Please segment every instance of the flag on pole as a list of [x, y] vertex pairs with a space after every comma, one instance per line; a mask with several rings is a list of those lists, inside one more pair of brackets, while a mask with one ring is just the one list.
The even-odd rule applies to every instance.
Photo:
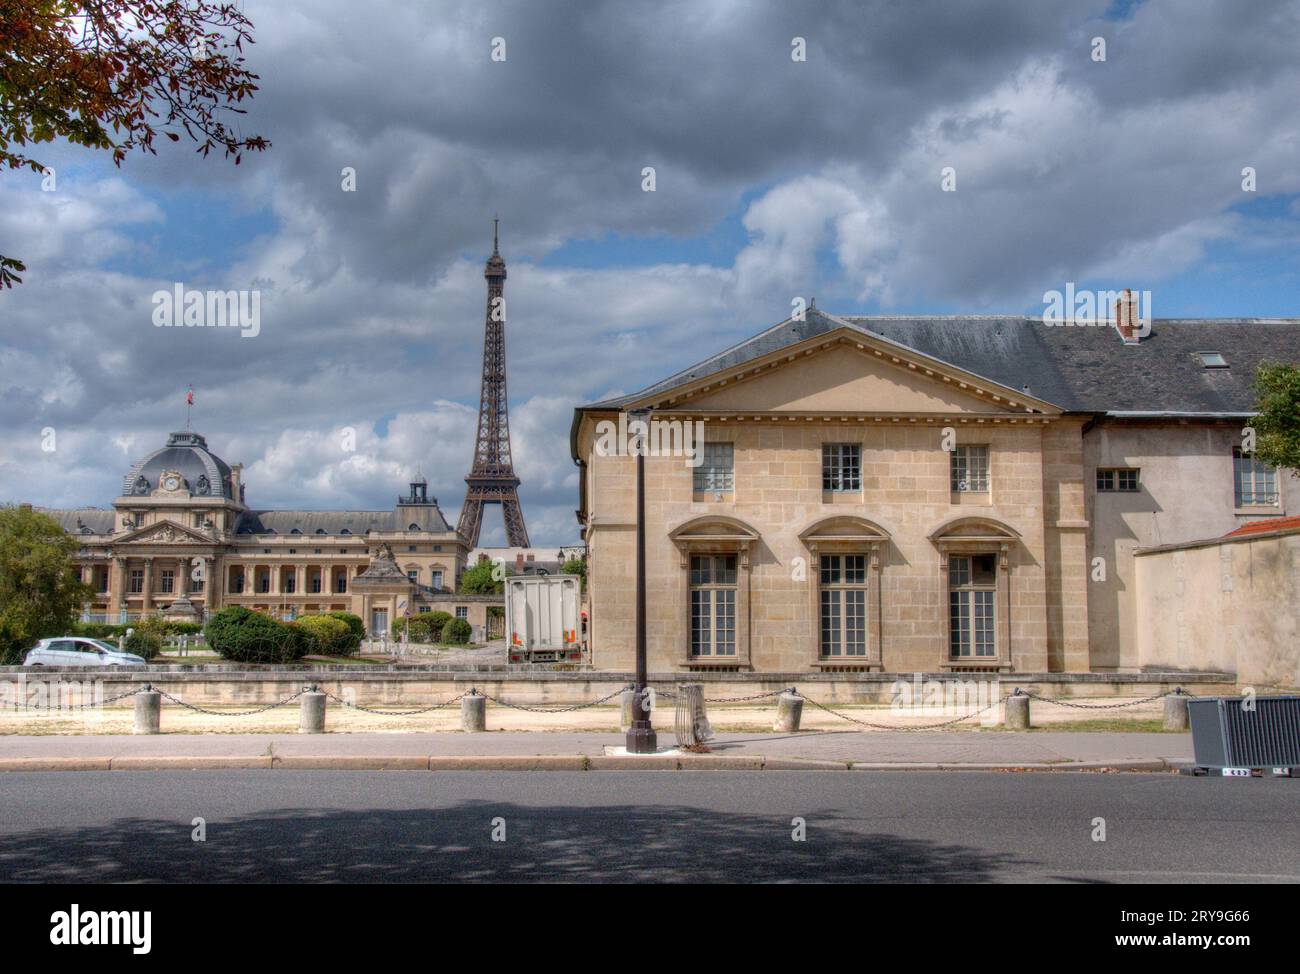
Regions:
[[192, 390], [192, 386], [187, 393], [187, 405], [192, 406], [194, 399]]

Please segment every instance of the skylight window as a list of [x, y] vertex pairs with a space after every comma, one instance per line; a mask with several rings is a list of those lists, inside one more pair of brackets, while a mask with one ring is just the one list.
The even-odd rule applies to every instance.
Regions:
[[1195, 353], [1203, 366], [1208, 369], [1224, 369], [1229, 368], [1229, 365], [1221, 353], [1216, 351], [1199, 351]]

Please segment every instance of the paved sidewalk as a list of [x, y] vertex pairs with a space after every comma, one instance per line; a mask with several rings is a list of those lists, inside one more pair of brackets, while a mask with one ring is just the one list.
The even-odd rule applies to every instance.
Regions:
[[[625, 739], [616, 733], [529, 733], [525, 732], [360, 734], [197, 734], [51, 736], [0, 736], [0, 770], [94, 770], [205, 767], [332, 767], [352, 769], [407, 768], [411, 769], [544, 767], [586, 769], [638, 766], [649, 768], [694, 767], [869, 769], [887, 768], [904, 770], [1013, 768], [1075, 770], [1111, 767], [1121, 770], [1161, 770], [1191, 762], [1192, 752], [1189, 734], [1098, 732], [905, 732], [881, 731], [780, 734], [721, 734], [710, 743], [710, 752], [656, 757], [616, 756]], [[660, 745], [665, 748], [674, 745], [673, 733], [660, 731]]]

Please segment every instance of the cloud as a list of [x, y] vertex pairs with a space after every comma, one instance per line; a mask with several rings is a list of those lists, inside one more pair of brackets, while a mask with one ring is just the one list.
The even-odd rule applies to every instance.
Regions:
[[[47, 194], [28, 172], [0, 177], [0, 249], [28, 259], [27, 283], [0, 297], [0, 497], [63, 505], [108, 503], [129, 463], [184, 422], [183, 389], [196, 387], [195, 425], [226, 460], [245, 462], [249, 501], [260, 507], [388, 507], [418, 465], [450, 518], [461, 504], [476, 420], [490, 218], [499, 212], [508, 267], [508, 352], [514, 450], [531, 537], [543, 545], [574, 540], [575, 479], [567, 442], [572, 405], [645, 386], [787, 316], [796, 295], [835, 311], [1032, 311], [1045, 289], [1096, 276], [1140, 288], [1204, 266], [1219, 246], [1272, 255], [1294, 249], [1296, 206], [1265, 221], [1240, 204], [1300, 193], [1300, 74], [1295, 3], [1147, 0], [1121, 22], [1104, 19], [1110, 2], [870, 3], [446, 3], [435, 17], [418, 4], [283, 0], [247, 4], [258, 38], [249, 58], [263, 85], [240, 127], [270, 137], [274, 148], [235, 167], [170, 144], [117, 170], [74, 147], [48, 146], [60, 188]], [[154, 329], [149, 297], [180, 279], [189, 287], [260, 290], [263, 324], [256, 340], [225, 329]], [[657, 242], [637, 259], [600, 259], [610, 239]], [[711, 234], [726, 241], [708, 260], [682, 257]], [[561, 249], [580, 243], [597, 258], [572, 267]], [[1108, 61], [1090, 61], [1090, 38], [1108, 37]], [[1240, 170], [1258, 169], [1259, 194], [1241, 192]], [[338, 449], [343, 426], [359, 432], [355, 454]], [[642, 167], [656, 167], [657, 192], [641, 192]], [[790, 60], [792, 37], [807, 39], [808, 61]], [[60, 433], [55, 454], [39, 449], [46, 426]], [[942, 167], [957, 170], [957, 192], [940, 190]], [[342, 192], [342, 167], [356, 169], [357, 192]], [[506, 62], [488, 57], [495, 36], [507, 40]]]

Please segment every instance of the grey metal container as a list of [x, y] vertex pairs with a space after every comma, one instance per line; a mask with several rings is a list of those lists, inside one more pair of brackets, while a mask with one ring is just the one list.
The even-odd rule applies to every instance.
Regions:
[[1300, 769], [1300, 696], [1258, 696], [1253, 698], [1241, 697], [1198, 698], [1187, 702], [1197, 768], [1209, 770], [1228, 768], [1271, 769]]

